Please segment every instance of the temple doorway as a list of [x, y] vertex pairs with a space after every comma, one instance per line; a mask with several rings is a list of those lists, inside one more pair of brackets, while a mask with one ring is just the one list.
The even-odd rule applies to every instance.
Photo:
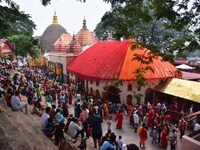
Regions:
[[145, 91], [145, 101], [146, 105], [148, 101], [149, 102], [152, 104], [153, 104], [154, 95], [153, 97], [154, 93], [153, 95], [154, 92], [153, 89], [149, 88]]
[[106, 98], [108, 101], [117, 103], [120, 102], [120, 94], [119, 93], [121, 92], [120, 89], [114, 86], [108, 86], [105, 88], [106, 92]]

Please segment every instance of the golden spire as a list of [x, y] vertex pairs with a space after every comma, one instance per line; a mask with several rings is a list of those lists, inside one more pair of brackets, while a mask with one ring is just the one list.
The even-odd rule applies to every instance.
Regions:
[[86, 22], [86, 20], [84, 16], [83, 23], [83, 29], [87, 29]]
[[58, 24], [57, 15], [56, 16], [56, 11], [54, 11], [54, 14], [52, 23], [54, 24]]

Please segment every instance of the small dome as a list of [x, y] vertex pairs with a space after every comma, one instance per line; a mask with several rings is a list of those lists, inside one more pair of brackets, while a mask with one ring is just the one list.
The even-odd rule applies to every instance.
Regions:
[[53, 20], [51, 25], [48, 26], [45, 30], [43, 34], [40, 38], [40, 42], [44, 44], [44, 48], [46, 49], [46, 52], [50, 52], [52, 47], [52, 46], [60, 36], [61, 35], [64, 33], [67, 33], [67, 31], [59, 24], [58, 23], [57, 17], [55, 11], [54, 13]]
[[75, 34], [73, 37], [73, 40], [68, 44], [67, 49], [67, 53], [74, 53], [76, 55], [80, 54], [82, 51], [81, 45], [79, 43], [75, 38]]
[[97, 40], [95, 36], [88, 30], [86, 25], [86, 21], [84, 18], [83, 23], [83, 28], [77, 33], [75, 37], [78, 41], [80, 43], [81, 47], [83, 47], [89, 44], [91, 44], [97, 42]]
[[52, 48], [52, 52], [62, 53], [66, 53], [66, 48], [67, 46], [70, 42], [72, 38], [70, 34], [68, 33], [63, 33], [54, 44]]

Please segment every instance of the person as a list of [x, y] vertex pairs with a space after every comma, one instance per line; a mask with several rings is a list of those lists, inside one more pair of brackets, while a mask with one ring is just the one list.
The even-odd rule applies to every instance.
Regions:
[[49, 114], [51, 108], [49, 106], [48, 108], [47, 106], [46, 111], [41, 117], [41, 126], [43, 131], [47, 130], [46, 129], [46, 127], [48, 123], [48, 118], [50, 117]]
[[41, 98], [37, 98], [39, 99], [34, 103], [34, 106], [41, 110], [42, 108], [41, 102]]
[[127, 150], [139, 150], [139, 147], [137, 145], [133, 144], [129, 144], [125, 147], [127, 147]]
[[122, 140], [122, 136], [120, 135], [118, 140], [117, 141], [118, 146], [118, 150], [122, 150], [123, 143]]
[[13, 95], [12, 89], [10, 88], [9, 88], [6, 93], [5, 98], [5, 100], [7, 104], [10, 108], [12, 108], [11, 103], [11, 98]]
[[86, 132], [86, 137], [89, 138], [88, 127], [88, 123], [89, 111], [84, 104], [83, 106], [82, 104], [82, 123], [85, 134]]
[[56, 127], [53, 122], [53, 119], [49, 118], [47, 119], [48, 123], [46, 127], [46, 130], [44, 132], [46, 136], [51, 137], [52, 137], [55, 131]]
[[147, 131], [145, 127], [146, 125], [144, 122], [141, 127], [140, 125], [138, 132], [139, 130], [140, 144], [140, 148], [146, 148], [145, 145], [145, 143], [147, 139]]
[[116, 141], [116, 135], [113, 133], [111, 133], [109, 141], [104, 141], [103, 146], [102, 144], [101, 150], [116, 150], [116, 147], [114, 146]]
[[72, 118], [67, 131], [67, 134], [71, 136], [70, 137], [74, 140], [75, 143], [76, 141], [76, 139], [80, 133], [81, 135], [81, 139], [85, 138], [84, 137], [84, 132], [82, 128], [78, 125], [78, 119], [73, 117], [74, 118]]
[[136, 111], [133, 116], [134, 123], [135, 133], [137, 133], [138, 126], [139, 124], [139, 120], [138, 111]]
[[146, 114], [143, 118], [143, 123], [147, 124], [146, 125], [146, 129], [148, 130], [148, 113], [146, 113]]
[[186, 122], [182, 117], [179, 121], [178, 127], [180, 132], [180, 140], [185, 133], [186, 127]]
[[60, 114], [60, 110], [59, 107], [56, 111], [56, 113], [54, 117], [54, 122], [57, 124], [64, 123], [65, 119], [61, 113]]
[[28, 110], [28, 103], [26, 102], [21, 102], [18, 96], [20, 95], [19, 91], [17, 89], [17, 92], [16, 90], [14, 94], [11, 98], [11, 102], [12, 110], [16, 111], [21, 110], [24, 108], [25, 108], [25, 114], [27, 114]]
[[45, 97], [46, 101], [50, 103], [51, 105], [53, 101], [53, 99], [49, 92], [46, 91], [46, 96]]
[[152, 131], [152, 143], [158, 144], [157, 143], [157, 138], [158, 134], [156, 126], [155, 125]]
[[60, 123], [56, 129], [54, 134], [55, 138], [55, 144], [58, 145], [59, 145], [61, 141], [65, 140], [63, 129], [65, 128], [65, 124], [64, 123]]
[[103, 107], [104, 109], [104, 118], [107, 118], [108, 116], [108, 110], [109, 112], [108, 107], [108, 106], [105, 102]]
[[101, 147], [103, 145], [104, 141], [108, 141], [110, 139], [111, 131], [112, 130], [108, 130], [104, 135], [101, 140]]
[[167, 149], [168, 144], [167, 135], [168, 137], [167, 129], [168, 128], [164, 127], [161, 132], [160, 139], [161, 137], [161, 141], [160, 144], [161, 148]]
[[54, 104], [52, 104], [52, 107], [49, 114], [49, 115], [52, 120], [55, 116], [56, 112], [56, 105]]
[[120, 109], [116, 115], [115, 120], [116, 121], [117, 121], [116, 127], [117, 129], [121, 129], [122, 128], [123, 120], [124, 117]]
[[95, 115], [95, 110], [93, 110], [93, 111], [89, 113], [88, 123], [91, 125], [92, 131], [92, 135], [95, 149], [96, 147], [97, 149], [97, 140], [98, 142], [99, 150], [101, 146], [102, 128], [102, 124], [101, 126], [102, 120], [102, 119], [99, 115]]
[[1, 86], [0, 84], [0, 98], [2, 98], [2, 94], [5, 98], [6, 92], [5, 91]]
[[177, 141], [177, 134], [175, 129], [172, 129], [172, 134], [169, 138], [170, 144], [170, 148], [171, 150], [175, 150], [176, 149]]
[[64, 132], [67, 133], [68, 129], [72, 119], [72, 116], [70, 114], [68, 118], [67, 117], [67, 122], [65, 126]]
[[46, 102], [46, 107], [48, 107], [52, 108], [51, 104], [49, 99], [47, 99]]
[[43, 112], [43, 110], [42, 110], [37, 107], [37, 103], [34, 103], [33, 112], [35, 114], [40, 117], [42, 116]]
[[110, 130], [111, 130], [112, 118], [112, 116], [109, 116], [109, 118], [107, 122], [107, 131]]

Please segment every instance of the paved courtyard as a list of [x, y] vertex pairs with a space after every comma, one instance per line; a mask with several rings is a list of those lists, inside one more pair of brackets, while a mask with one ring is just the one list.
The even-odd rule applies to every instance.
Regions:
[[[113, 121], [111, 126], [112, 132], [114, 132], [116, 135], [118, 140], [118, 136], [121, 135], [122, 135], [122, 137], [124, 144], [128, 144], [133, 143], [139, 146], [139, 137], [138, 133], [134, 133], [134, 130], [132, 126], [130, 125], [129, 124], [129, 116], [125, 116], [125, 119], [123, 121], [123, 128], [121, 129], [116, 129], [116, 122], [114, 120], [115, 116], [116, 115], [112, 114]], [[162, 150], [162, 148], [160, 148], [158, 144], [152, 144], [151, 142], [152, 138], [149, 135], [149, 131], [148, 134], [148, 138], [146, 142], [146, 150]], [[103, 133], [105, 133], [107, 129], [107, 123], [106, 125], [107, 120], [105, 119], [103, 119], [102, 127], [103, 129]], [[178, 138], [178, 142], [176, 150], [181, 150], [181, 139]], [[69, 113], [74, 113], [74, 108], [72, 105], [69, 110]], [[168, 146], [167, 150], [170, 150], [170, 145], [168, 142]], [[73, 96], [73, 103], [76, 100]], [[178, 136], [179, 138], [179, 134], [178, 132]]]

